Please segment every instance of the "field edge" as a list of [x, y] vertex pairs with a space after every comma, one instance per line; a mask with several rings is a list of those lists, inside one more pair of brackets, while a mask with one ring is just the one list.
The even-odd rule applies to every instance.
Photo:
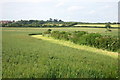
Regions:
[[32, 35], [31, 37], [44, 40], [54, 43], [62, 45], [73, 48], [84, 50], [97, 53], [109, 56], [113, 58], [118, 58], [118, 53], [116, 52], [112, 52], [100, 49], [98, 49], [96, 48], [83, 45], [79, 45], [71, 42], [70, 41], [58, 40], [51, 37], [45, 37], [41, 35]]

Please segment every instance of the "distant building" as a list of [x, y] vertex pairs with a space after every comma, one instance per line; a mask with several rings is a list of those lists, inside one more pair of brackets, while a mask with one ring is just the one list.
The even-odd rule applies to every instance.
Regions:
[[15, 22], [16, 21], [0, 21], [0, 24], [3, 24]]

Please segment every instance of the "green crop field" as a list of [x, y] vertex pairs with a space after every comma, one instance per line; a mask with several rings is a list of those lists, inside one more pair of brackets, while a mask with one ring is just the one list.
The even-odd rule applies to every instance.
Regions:
[[[93, 27], [91, 26], [101, 27], [105, 27], [106, 24], [79, 24], [75, 25], [76, 27], [79, 26], [90, 26]], [[118, 27], [118, 24], [111, 24], [111, 27]]]
[[118, 36], [119, 31], [117, 30], [119, 29], [112, 29], [111, 28], [112, 32], [106, 32], [106, 28], [83, 28], [73, 27], [69, 27], [55, 28], [13, 28], [15, 27], [11, 28], [7, 27], [9, 28], [2, 28], [3, 31], [13, 31], [22, 32], [26, 33], [24, 32], [31, 33], [36, 33], [43, 32], [49, 29], [52, 29], [54, 31], [58, 30], [59, 31], [86, 31], [90, 33], [99, 33], [103, 35], [109, 35], [114, 36]]
[[[2, 31], [2, 77], [5, 78], [118, 78], [118, 53], [114, 52], [111, 52], [98, 49], [89, 47], [90, 46], [83, 46], [75, 45], [75, 44], [64, 41], [60, 41], [49, 38], [42, 37], [36, 36], [32, 37], [27, 34], [36, 33], [40, 33], [45, 31], [50, 28], [3, 28]], [[73, 31], [78, 30], [82, 31], [95, 32], [102, 33], [100, 34], [105, 35], [118, 36], [118, 30], [116, 29], [112, 29], [112, 32], [105, 32], [106, 29], [96, 28], [51, 28], [52, 30], [67, 31]]]

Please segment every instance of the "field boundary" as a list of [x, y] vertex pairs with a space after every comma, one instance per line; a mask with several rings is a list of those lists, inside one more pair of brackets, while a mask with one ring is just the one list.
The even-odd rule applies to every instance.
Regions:
[[31, 37], [44, 40], [54, 43], [62, 45], [73, 48], [78, 49], [84, 50], [92, 52], [101, 54], [109, 56], [113, 58], [118, 58], [118, 53], [116, 52], [112, 52], [104, 50], [91, 47], [83, 45], [79, 45], [71, 42], [70, 41], [58, 40], [51, 37], [45, 37], [41, 35], [32, 35]]

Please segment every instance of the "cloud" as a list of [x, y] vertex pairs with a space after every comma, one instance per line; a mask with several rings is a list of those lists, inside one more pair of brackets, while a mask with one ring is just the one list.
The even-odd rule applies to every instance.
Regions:
[[59, 7], [65, 5], [63, 4], [65, 3], [61, 2], [56, 5], [55, 6], [55, 7]]
[[114, 6], [110, 5], [105, 5], [107, 6], [102, 7], [107, 9], [108, 8], [112, 8]]
[[[11, 2], [48, 2], [52, 1], [53, 2], [55, 1], [64, 2], [62, 3], [67, 2], [72, 2], [69, 0], [1, 0], [0, 3]], [[77, 0], [74, 2], [119, 2], [119, 0], [88, 0], [90, 1], [86, 0]]]
[[49, 2], [53, 0], [1, 0], [0, 4], [1, 3], [12, 2]]
[[84, 7], [82, 6], [72, 6], [68, 8], [68, 11], [73, 12], [71, 11], [76, 11], [84, 9]]
[[60, 7], [72, 1], [68, 0], [54, 0], [52, 1], [57, 1], [58, 3], [54, 6], [56, 7]]
[[78, 2], [119, 2], [119, 0], [70, 0], [72, 1], [68, 0], [58, 0], [56, 1], [67, 2], [72, 2], [70, 1], [75, 2], [73, 1]]
[[89, 13], [89, 14], [93, 14], [97, 12], [95, 10], [91, 10]]
[[114, 9], [112, 8], [117, 7], [117, 3], [112, 5], [111, 4], [107, 4], [103, 6], [102, 6], [98, 9], [100, 10], [98, 11], [103, 10]]

